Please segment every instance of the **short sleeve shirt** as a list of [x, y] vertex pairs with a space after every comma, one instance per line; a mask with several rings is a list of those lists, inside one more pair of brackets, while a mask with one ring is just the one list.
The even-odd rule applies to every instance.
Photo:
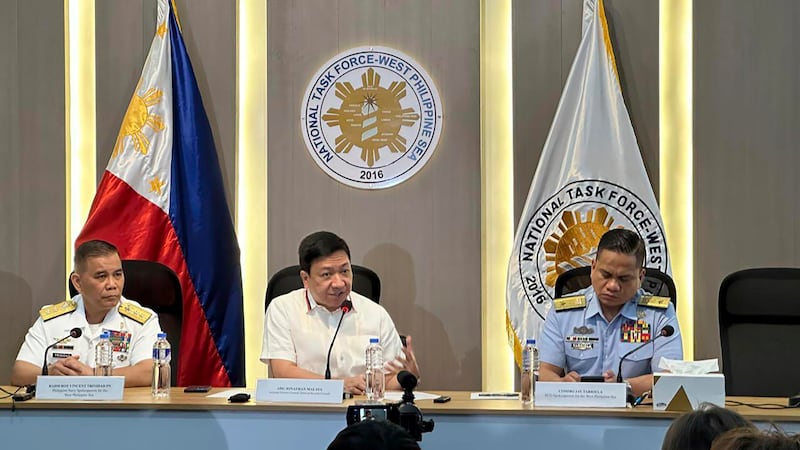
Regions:
[[[81, 362], [94, 368], [94, 349], [103, 331], [108, 331], [113, 345], [113, 368], [127, 367], [152, 358], [152, 348], [161, 329], [156, 313], [134, 301], [122, 297], [118, 305], [108, 313], [99, 327], [90, 327], [86, 320], [84, 307], [81, 294], [68, 301], [75, 302], [76, 308], [71, 312], [46, 320], [40, 316], [27, 333], [24, 341], [16, 359], [40, 366], [44, 363], [43, 358], [50, 364], [73, 355], [78, 355]], [[142, 323], [120, 313], [120, 308], [126, 303], [149, 313], [149, 317]], [[52, 348], [44, 355], [45, 347], [70, 334], [70, 330], [77, 327], [82, 329], [82, 335], [78, 338], [68, 338]]]
[[[309, 291], [302, 288], [276, 298], [270, 304], [265, 315], [263, 344], [260, 360], [267, 364], [270, 359], [281, 359], [293, 362], [299, 367], [321, 375], [325, 373], [328, 350], [342, 314], [341, 308], [332, 312], [317, 303]], [[330, 368], [332, 378], [344, 378], [366, 373], [365, 353], [370, 337], [378, 337], [383, 348], [384, 361], [389, 361], [400, 355], [402, 345], [392, 319], [383, 307], [361, 295], [351, 291], [352, 310], [345, 315], [331, 352]]]
[[[621, 357], [643, 343], [653, 341], [626, 358], [622, 366], [622, 374], [625, 379], [656, 372], [661, 358], [682, 359], [682, 340], [674, 307], [670, 302], [666, 308], [645, 307], [639, 303], [644, 291], [639, 290], [633, 298], [625, 304], [618, 315], [609, 322], [603, 317], [599, 301], [593, 288], [589, 287], [576, 294], [585, 296], [586, 305], [580, 308], [561, 311], [551, 308], [546, 319], [539, 343], [540, 360], [564, 369], [565, 373], [575, 371], [581, 376], [601, 376], [607, 370], [617, 373]], [[653, 339], [668, 324], [676, 330], [672, 336]]]

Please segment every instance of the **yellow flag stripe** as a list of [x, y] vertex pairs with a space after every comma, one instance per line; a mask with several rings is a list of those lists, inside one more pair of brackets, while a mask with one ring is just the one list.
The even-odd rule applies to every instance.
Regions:
[[513, 348], [514, 358], [516, 363], [519, 368], [522, 364], [522, 344], [520, 338], [518, 337], [512, 324], [508, 310], [506, 312], [506, 328], [508, 336], [509, 343]]
[[608, 58], [613, 69], [620, 89], [621, 91], [621, 85], [619, 80], [619, 76], [616, 64], [612, 43], [610, 38], [609, 29], [605, 14], [603, 0], [598, 0], [598, 6], [596, 14], [598, 14], [603, 30], [603, 37]]

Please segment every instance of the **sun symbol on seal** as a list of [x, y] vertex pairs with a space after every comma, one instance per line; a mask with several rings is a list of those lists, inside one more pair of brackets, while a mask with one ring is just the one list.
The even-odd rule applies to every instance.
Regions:
[[321, 118], [331, 127], [338, 126], [342, 134], [335, 139], [335, 152], [340, 153], [347, 153], [355, 146], [361, 149], [360, 158], [371, 168], [380, 158], [380, 148], [387, 147], [393, 153], [399, 152], [405, 153], [407, 149], [406, 139], [398, 133], [402, 126], [413, 126], [421, 117], [411, 108], [403, 108], [399, 101], [406, 96], [406, 81], [394, 81], [386, 88], [380, 86], [380, 75], [370, 68], [361, 75], [362, 86], [355, 90], [350, 82], [337, 82], [335, 96], [342, 100], [340, 108], [330, 108]]
[[[122, 152], [125, 138], [130, 137], [133, 143], [134, 149], [143, 155], [147, 155], [149, 151], [150, 141], [144, 131], [146, 125], [157, 132], [162, 131], [165, 127], [163, 120], [160, 116], [150, 113], [149, 108], [161, 102], [163, 95], [163, 91], [155, 88], [150, 88], [141, 96], [137, 94], [132, 96], [116, 141], [111, 157], [113, 158], [117, 156]], [[139, 84], [136, 89], [137, 93], [143, 81], [140, 79]]]
[[543, 247], [546, 253], [547, 271], [545, 282], [548, 286], [553, 287], [559, 275], [564, 272], [573, 268], [589, 265], [594, 257], [600, 237], [611, 228], [614, 219], [604, 207], [587, 211], [585, 220], [581, 220], [581, 213], [577, 211], [564, 211], [556, 231], [544, 242]]

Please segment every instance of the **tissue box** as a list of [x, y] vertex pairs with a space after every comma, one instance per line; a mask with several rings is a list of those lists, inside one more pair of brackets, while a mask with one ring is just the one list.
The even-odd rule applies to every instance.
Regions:
[[706, 402], [725, 407], [725, 388], [724, 375], [717, 373], [712, 374], [692, 375], [665, 373], [655, 373], [652, 393], [654, 410], [683, 411], [690, 411], [697, 408], [700, 403]]

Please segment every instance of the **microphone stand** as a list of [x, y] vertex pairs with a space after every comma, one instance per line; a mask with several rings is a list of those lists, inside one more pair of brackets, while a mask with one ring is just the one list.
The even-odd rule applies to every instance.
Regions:
[[630, 351], [625, 354], [620, 360], [618, 368], [617, 377], [617, 382], [622, 384], [623, 380], [621, 369], [622, 371], [622, 364], [627, 357], [649, 344], [653, 343], [657, 339], [664, 336], [670, 336], [674, 333], [674, 329], [671, 325], [667, 325], [660, 330], [659, 334], [652, 339], [636, 347]]
[[53, 347], [70, 338], [77, 338], [81, 337], [82, 333], [81, 329], [76, 327], [70, 330], [70, 334], [66, 336], [47, 346], [44, 352], [44, 356], [41, 375], [45, 376], [48, 375], [47, 356], [47, 352]]
[[325, 375], [324, 378], [327, 379], [331, 379], [330, 362], [330, 358], [333, 346], [344, 317], [347, 312], [352, 308], [352, 302], [348, 299], [343, 302], [341, 306], [342, 312], [334, 335], [330, 344], [327, 356]]
[[[64, 341], [70, 338], [76, 339], [82, 336], [82, 329], [77, 327], [71, 329], [69, 334], [46, 347], [44, 353], [41, 375], [48, 376], [47, 354], [50, 349]], [[36, 384], [34, 383], [26, 386], [26, 394], [30, 394], [30, 396], [15, 398], [15, 400], [21, 401], [29, 399], [32, 397], [36, 390]]]

